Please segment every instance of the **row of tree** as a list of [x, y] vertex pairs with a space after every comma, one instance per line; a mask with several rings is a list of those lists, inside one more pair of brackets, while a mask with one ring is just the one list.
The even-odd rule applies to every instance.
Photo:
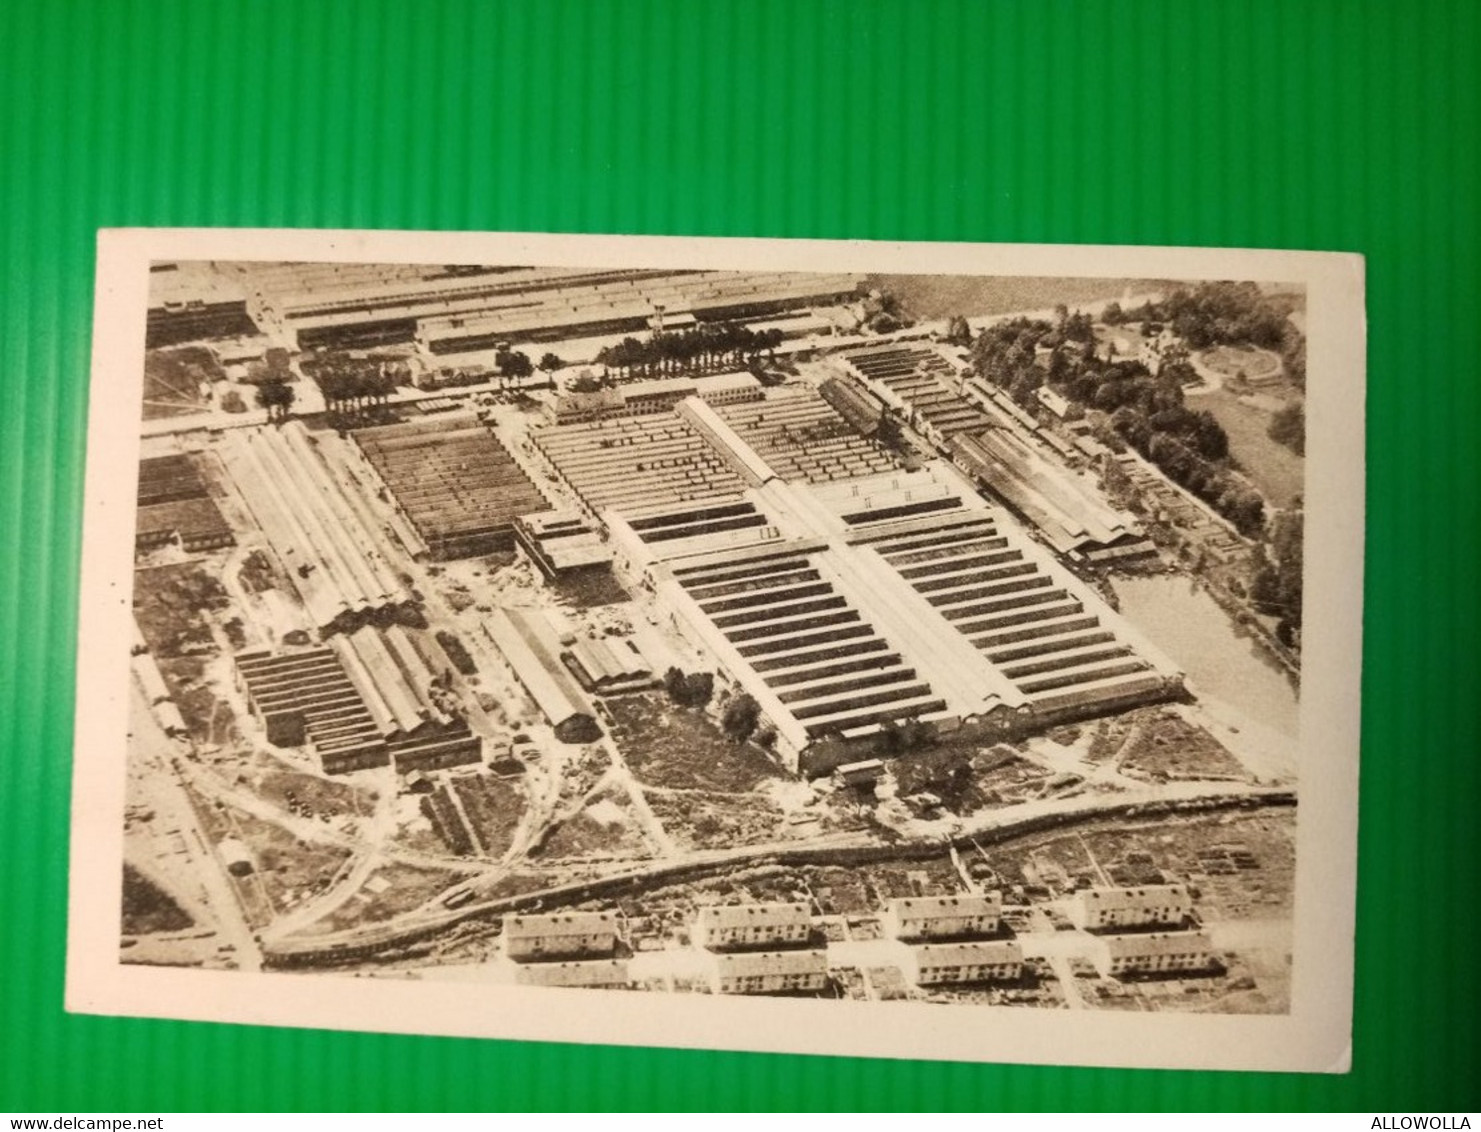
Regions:
[[359, 356], [338, 352], [325, 352], [304, 357], [300, 367], [318, 385], [328, 410], [333, 413], [361, 412], [368, 408], [385, 404], [399, 386], [410, 383], [410, 367], [406, 359], [396, 356]]
[[1288, 646], [1299, 646], [1303, 596], [1302, 592], [1304, 513], [1299, 500], [1293, 507], [1278, 514], [1272, 522], [1268, 550], [1265, 544], [1257, 544], [1251, 564], [1250, 599], [1259, 611], [1278, 617], [1276, 632], [1279, 639]]
[[1167, 325], [1192, 349], [1199, 350], [1222, 344], [1255, 346], [1273, 350], [1281, 349], [1293, 329], [1287, 317], [1291, 308], [1290, 299], [1265, 294], [1255, 282], [1202, 282], [1192, 289], [1178, 288], [1162, 300], [1123, 311], [1119, 303], [1109, 303], [1101, 318], [1109, 326], [1133, 321]]
[[670, 666], [664, 675], [664, 687], [671, 701], [680, 706], [693, 707], [705, 707], [713, 696], [714, 684], [713, 674], [707, 672], [685, 673], [676, 666]]
[[756, 330], [742, 323], [713, 322], [697, 324], [679, 331], [656, 331], [645, 341], [628, 336], [614, 346], [605, 347], [597, 354], [596, 361], [606, 367], [618, 370], [624, 377], [639, 376], [645, 377], [755, 366], [764, 350], [774, 361], [774, 352], [784, 339], [779, 327]]
[[258, 407], [265, 409], [269, 421], [282, 420], [288, 418], [297, 396], [292, 386], [281, 380], [265, 381], [255, 387], [255, 400]]
[[[1060, 308], [1058, 323], [1020, 318], [983, 329], [971, 346], [976, 372], [1006, 390], [1024, 408], [1038, 413], [1037, 391], [1046, 384], [1070, 400], [1071, 416], [1081, 416], [1087, 408], [1106, 414], [1101, 437], [1109, 442], [1124, 441], [1161, 468], [1169, 477], [1209, 503], [1246, 535], [1258, 535], [1265, 519], [1264, 502], [1259, 493], [1230, 467], [1228, 434], [1210, 412], [1190, 410], [1185, 401], [1184, 384], [1197, 378], [1188, 363], [1181, 361], [1164, 364], [1155, 377], [1140, 361], [1116, 358], [1110, 349], [1103, 358], [1096, 350], [1090, 318]], [[1045, 348], [1050, 352], [1043, 363], [1038, 359]]]

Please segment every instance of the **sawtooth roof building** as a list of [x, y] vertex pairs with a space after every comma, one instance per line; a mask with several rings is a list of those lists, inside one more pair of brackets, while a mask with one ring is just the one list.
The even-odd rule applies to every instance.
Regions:
[[476, 556], [509, 549], [514, 543], [516, 518], [547, 508], [546, 500], [493, 432], [471, 414], [460, 413], [433, 420], [414, 421], [354, 430], [351, 436], [391, 493], [401, 511], [416, 532], [419, 545], [436, 561]]
[[436, 688], [440, 676], [408, 632], [396, 625], [386, 630], [368, 628], [334, 638], [329, 647], [277, 654], [256, 651], [237, 655], [239, 684], [270, 742], [280, 746], [305, 746], [318, 756], [326, 773], [337, 774], [393, 763], [399, 773], [477, 762], [482, 756], [482, 742], [461, 716], [452, 713], [440, 700]]
[[885, 724], [913, 717], [949, 730], [966, 726], [983, 735], [1003, 736], [1064, 720], [1168, 698], [1181, 690], [1181, 675], [1165, 658], [1019, 527], [1005, 510], [988, 504], [950, 464], [936, 460], [919, 469], [813, 483], [805, 468], [782, 474], [709, 406], [689, 399], [674, 416], [689, 419], [735, 477], [702, 497], [652, 502], [653, 493], [612, 497], [603, 515], [614, 550], [614, 568], [634, 586], [654, 592], [676, 632], [716, 660], [721, 673], [754, 697], [779, 734], [779, 750], [795, 767], [816, 775], [856, 758]]
[[230, 264], [233, 274], [222, 286], [234, 286], [234, 309], [260, 325], [275, 327], [300, 347], [366, 348], [410, 342], [435, 355], [492, 349], [502, 344], [545, 343], [690, 325], [694, 322], [770, 317], [854, 297], [862, 277], [850, 274], [639, 269], [443, 267], [432, 265], [295, 264]]
[[186, 552], [199, 552], [235, 544], [234, 534], [210, 494], [194, 458], [183, 453], [142, 459], [139, 465], [135, 542], [138, 549], [149, 549], [178, 540]]
[[[1045, 542], [1061, 555], [1085, 556], [1097, 562], [1156, 553], [1134, 517], [1111, 506], [1095, 485], [1064, 465], [1064, 456], [1076, 450], [1037, 421], [1005, 392], [977, 379], [964, 378], [946, 356], [932, 347], [894, 345], [850, 351], [836, 356], [835, 363], [847, 378], [873, 393], [879, 402], [899, 410], [977, 485], [997, 497], [1034, 526]], [[1060, 458], [1051, 460], [1040, 452], [1041, 444]], [[1107, 451], [1097, 443], [1095, 457]]]

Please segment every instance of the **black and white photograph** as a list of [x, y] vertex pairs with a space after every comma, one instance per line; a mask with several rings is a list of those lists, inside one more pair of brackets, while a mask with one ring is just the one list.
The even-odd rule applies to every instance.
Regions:
[[353, 1029], [979, 1060], [1341, 1071], [1350, 1032], [1362, 554], [1362, 260], [1326, 253], [509, 235], [138, 230], [101, 234], [87, 497], [69, 967], [72, 1010]]

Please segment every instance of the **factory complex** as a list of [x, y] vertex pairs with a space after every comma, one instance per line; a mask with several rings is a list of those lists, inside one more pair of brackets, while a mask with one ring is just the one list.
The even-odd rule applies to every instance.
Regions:
[[[225, 952], [196, 964], [415, 970], [450, 957], [525, 986], [1072, 1006], [1149, 981], [1188, 979], [1211, 1001], [1227, 992], [1224, 920], [1284, 911], [1285, 874], [1261, 890], [1249, 878], [1282, 867], [1283, 829], [1256, 811], [1295, 800], [1278, 779], [1260, 780], [1208, 730], [1198, 692], [1136, 611], [1120, 612], [1114, 577], [1179, 573], [1146, 512], [1108, 493], [1106, 470], [1132, 459], [1066, 427], [1054, 399], [1011, 398], [974, 375], [962, 337], [888, 316], [875, 282], [862, 274], [633, 268], [180, 262], [153, 267], [135, 535], [130, 837], [166, 862], [149, 875], [222, 867], [242, 927]], [[1139, 853], [1158, 820], [1217, 823], [1226, 813], [1241, 825]], [[170, 416], [150, 416], [150, 395], [184, 372], [203, 387], [170, 386]], [[1281, 1004], [1283, 967], [1260, 1005]]]

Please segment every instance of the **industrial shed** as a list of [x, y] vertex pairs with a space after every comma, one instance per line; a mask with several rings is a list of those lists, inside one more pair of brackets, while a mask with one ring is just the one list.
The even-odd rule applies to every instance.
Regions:
[[164, 545], [178, 538], [185, 551], [196, 552], [234, 545], [235, 539], [232, 531], [212, 498], [194, 460], [189, 455], [174, 454], [140, 460], [135, 538], [136, 548], [142, 550]]
[[630, 637], [610, 638], [578, 638], [562, 656], [565, 663], [587, 691], [600, 694], [614, 694], [643, 690], [656, 686], [659, 682], [651, 666]]
[[353, 498], [325, 464], [301, 421], [291, 421], [281, 427], [236, 431], [222, 451], [250, 508], [298, 592], [316, 628], [322, 632], [349, 631], [411, 602], [413, 597], [385, 551], [379, 527], [361, 499]]
[[571, 743], [593, 742], [602, 735], [592, 705], [579, 685], [561, 661], [559, 640], [542, 614], [535, 610], [497, 609], [484, 622], [485, 633], [500, 651], [561, 741]]
[[408, 422], [355, 430], [352, 437], [385, 483], [432, 557], [441, 560], [476, 556], [510, 548], [513, 544], [515, 517], [546, 508], [546, 500], [494, 434], [474, 416], [461, 414], [437, 420]]
[[269, 741], [280, 746], [308, 746], [317, 754], [326, 773], [336, 774], [393, 763], [399, 773], [477, 762], [482, 756], [482, 742], [462, 718], [441, 705], [435, 688], [438, 677], [406, 631], [396, 627], [384, 632], [370, 627], [334, 640], [333, 646], [275, 655], [263, 651], [238, 655], [237, 672], [252, 711], [264, 727]]

